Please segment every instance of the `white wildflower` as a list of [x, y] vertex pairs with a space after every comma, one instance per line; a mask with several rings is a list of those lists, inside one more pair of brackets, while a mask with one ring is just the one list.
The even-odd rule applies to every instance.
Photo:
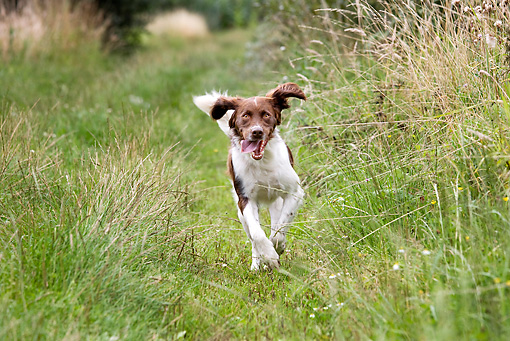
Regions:
[[397, 263], [395, 263], [392, 268], [394, 269], [392, 270], [399, 270], [400, 269], [400, 265]]
[[496, 46], [497, 41], [495, 37], [490, 36], [490, 34], [486, 34], [486, 42], [489, 48], [495, 48]]
[[430, 255], [431, 253], [432, 252], [426, 249], [422, 251], [422, 254], [425, 255]]

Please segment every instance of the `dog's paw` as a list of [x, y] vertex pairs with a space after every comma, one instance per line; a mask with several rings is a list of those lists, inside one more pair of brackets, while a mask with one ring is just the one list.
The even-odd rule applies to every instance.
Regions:
[[265, 252], [261, 254], [261, 260], [263, 264], [268, 266], [270, 269], [274, 269], [279, 268], [280, 264], [279, 255], [276, 251], [272, 245]]
[[268, 270], [278, 269], [280, 267], [280, 263], [279, 259], [270, 258], [272, 259], [259, 257], [257, 258], [253, 258], [252, 261], [251, 267], [251, 271]]
[[260, 268], [260, 257], [252, 257], [251, 271], [258, 271]]
[[279, 256], [272, 244], [273, 243], [266, 238], [261, 240], [254, 244], [254, 248], [252, 258], [252, 263], [251, 270], [259, 270], [262, 264], [272, 269], [279, 268], [280, 265]]
[[268, 267], [270, 270], [277, 269], [280, 267], [280, 263], [279, 259], [265, 259], [264, 262], [264, 267]]
[[285, 252], [286, 244], [285, 237], [281, 235], [276, 235], [271, 237], [271, 241], [273, 245], [274, 248], [278, 254], [279, 255], [283, 254], [284, 250]]

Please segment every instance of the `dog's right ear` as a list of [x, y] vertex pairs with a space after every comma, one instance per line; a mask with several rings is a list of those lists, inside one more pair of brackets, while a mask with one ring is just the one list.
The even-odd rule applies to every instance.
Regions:
[[217, 120], [223, 117], [228, 110], [235, 110], [238, 106], [240, 99], [241, 98], [233, 97], [219, 97], [215, 103], [211, 108], [210, 115], [214, 120]]

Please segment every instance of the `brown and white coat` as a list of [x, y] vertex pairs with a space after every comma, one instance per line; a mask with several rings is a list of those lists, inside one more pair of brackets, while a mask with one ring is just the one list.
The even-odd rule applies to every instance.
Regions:
[[[305, 100], [305, 95], [295, 83], [285, 83], [270, 91], [266, 96], [246, 98], [230, 97], [217, 93], [194, 97], [194, 103], [203, 111], [216, 120], [219, 126], [231, 140], [227, 166], [234, 189], [234, 196], [238, 205], [238, 216], [248, 237], [252, 243], [252, 270], [257, 270], [264, 264], [272, 268], [280, 267], [279, 257], [285, 249], [287, 230], [302, 202], [304, 193], [300, 185], [300, 180], [293, 168], [293, 157], [290, 150], [279, 135], [278, 126], [281, 122], [281, 111], [289, 107], [288, 98], [293, 97]], [[267, 238], [259, 222], [259, 210], [260, 206], [268, 206], [271, 219], [271, 238]]]

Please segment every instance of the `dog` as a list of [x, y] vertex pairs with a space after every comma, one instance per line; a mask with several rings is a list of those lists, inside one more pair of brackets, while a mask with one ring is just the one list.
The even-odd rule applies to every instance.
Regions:
[[[282, 119], [282, 110], [289, 108], [288, 99], [292, 97], [306, 101], [305, 93], [295, 83], [285, 83], [268, 92], [265, 97], [253, 97], [249, 98], [231, 97], [216, 92], [193, 98], [195, 105], [211, 117], [231, 140], [231, 145], [228, 156], [227, 168], [233, 185], [233, 192], [238, 208], [238, 216], [248, 237], [252, 244], [252, 270], [257, 270], [265, 265], [272, 269], [280, 267], [279, 259], [286, 246], [286, 234], [303, 200], [304, 192], [300, 184], [300, 180], [293, 167], [294, 161], [291, 151], [281, 137], [278, 128]], [[271, 233], [268, 239], [261, 226], [259, 220], [259, 210], [260, 206], [268, 206], [271, 219]]]

